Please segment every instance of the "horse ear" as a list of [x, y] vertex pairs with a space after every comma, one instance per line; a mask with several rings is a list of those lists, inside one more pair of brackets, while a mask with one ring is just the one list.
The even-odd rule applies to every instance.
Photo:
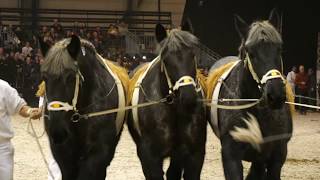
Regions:
[[48, 44], [44, 42], [42, 38], [40, 37], [38, 37], [38, 39], [40, 47], [41, 52], [43, 57], [45, 57], [48, 52], [50, 48]]
[[185, 20], [181, 27], [181, 30], [190, 32], [190, 33], [194, 34], [194, 30], [191, 22], [189, 18], [187, 18], [186, 21]]
[[247, 34], [249, 30], [249, 26], [240, 16], [236, 15], [234, 15], [235, 27], [237, 31], [242, 39], [245, 39]]
[[159, 43], [167, 37], [167, 33], [165, 28], [160, 24], [157, 24], [155, 30], [156, 38], [158, 43]]
[[76, 59], [81, 47], [81, 43], [79, 37], [75, 35], [72, 35], [71, 38], [71, 40], [68, 46], [67, 45], [67, 49], [70, 55], [74, 60]]
[[280, 27], [280, 23], [279, 25], [280, 21], [280, 17], [277, 9], [275, 7], [270, 13], [268, 21], [277, 29], [281, 28]]

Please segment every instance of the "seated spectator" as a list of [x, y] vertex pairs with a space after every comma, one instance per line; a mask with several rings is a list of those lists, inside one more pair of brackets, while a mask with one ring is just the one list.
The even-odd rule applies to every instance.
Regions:
[[6, 71], [5, 73], [6, 67], [6, 63], [5, 59], [6, 60], [4, 48], [2, 47], [0, 47], [0, 79], [4, 79], [4, 80], [6, 79], [5, 75], [6, 77]]
[[22, 51], [21, 51], [24, 56], [27, 57], [29, 54], [30, 56], [33, 49], [30, 45], [31, 44], [27, 41], [25, 44], [25, 45], [22, 49]]
[[128, 30], [128, 23], [127, 25], [124, 21], [120, 21], [120, 22], [117, 26], [119, 31], [119, 35], [121, 36], [125, 36], [127, 34]]
[[12, 51], [9, 56], [8, 56], [6, 60], [7, 66], [7, 79], [6, 79], [9, 84], [14, 87], [15, 87], [16, 83], [16, 77], [17, 71], [16, 66], [16, 62], [14, 58], [15, 57], [15, 53]]
[[52, 28], [54, 29], [54, 32], [61, 33], [62, 29], [62, 25], [58, 22], [58, 19], [54, 19], [53, 22]]
[[42, 28], [40, 32], [40, 36], [43, 37], [45, 36], [48, 31], [48, 30], [47, 26], [42, 26]]
[[93, 31], [92, 33], [92, 37], [94, 41], [96, 39], [100, 40], [99, 35], [97, 31]]
[[95, 32], [97, 32], [97, 34], [101, 40], [101, 37], [100, 37], [102, 33], [101, 34], [101, 30], [100, 26], [98, 26], [95, 28]]
[[82, 38], [86, 38], [86, 34], [85, 29], [81, 28], [80, 28], [79, 32], [79, 36]]
[[108, 29], [107, 34], [110, 36], [108, 37], [114, 38], [118, 36], [119, 35], [119, 31], [117, 27], [115, 25], [111, 24], [110, 25]]

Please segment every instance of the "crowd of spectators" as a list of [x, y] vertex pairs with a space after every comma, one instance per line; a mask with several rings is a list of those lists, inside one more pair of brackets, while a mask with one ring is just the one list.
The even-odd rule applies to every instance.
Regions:
[[[305, 104], [316, 105], [317, 101], [316, 97], [317, 91], [317, 82], [315, 73], [313, 69], [311, 68], [310, 67], [306, 73], [304, 65], [300, 65], [298, 69], [296, 66], [293, 66], [291, 70], [288, 74], [286, 78], [287, 78], [287, 81], [291, 87], [291, 88], [296, 96], [296, 101], [299, 103]], [[300, 113], [301, 114], [305, 115], [307, 111], [307, 109], [308, 108], [296, 106], [297, 109]]]
[[[42, 26], [37, 33], [29, 37], [27, 33], [20, 26], [14, 27], [10, 26], [6, 27], [0, 24], [1, 39], [0, 40], [0, 78], [10, 83], [12, 87], [15, 87], [28, 102], [31, 105], [36, 102], [35, 93], [41, 80], [40, 77], [40, 66], [43, 60], [43, 58], [39, 49], [38, 38], [42, 38], [42, 40], [50, 46], [61, 39], [69, 37], [74, 34], [90, 41], [96, 48], [99, 54], [108, 59], [114, 61], [125, 68], [129, 71], [132, 70], [141, 63], [148, 61], [154, 57], [152, 54], [146, 55], [137, 54], [133, 55], [126, 54], [125, 45], [125, 37], [128, 27], [123, 21], [116, 24], [111, 24], [104, 30], [99, 27], [93, 29], [89, 29], [82, 23], [75, 22], [72, 29], [64, 28], [56, 18], [50, 26]], [[16, 36], [14, 41], [6, 44], [4, 39], [8, 39], [8, 32], [13, 32]]]

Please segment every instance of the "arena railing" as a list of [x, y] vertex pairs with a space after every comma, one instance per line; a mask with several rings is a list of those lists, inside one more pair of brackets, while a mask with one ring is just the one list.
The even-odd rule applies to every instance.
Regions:
[[[143, 32], [149, 32], [153, 31], [154, 25], [160, 23], [166, 26], [171, 26], [172, 22], [171, 16], [171, 12], [165, 12], [143, 11], [134, 11], [129, 13], [125, 11], [95, 10], [86, 10], [64, 9], [37, 9], [37, 15], [36, 19], [39, 25], [49, 25], [54, 19], [58, 19], [60, 23], [64, 26], [71, 26], [75, 22], [84, 23], [87, 28], [92, 27], [99, 26], [104, 27], [108, 24], [115, 23], [127, 16], [127, 23], [131, 25], [130, 27], [136, 31]], [[31, 24], [32, 20], [34, 20], [32, 16], [32, 9], [10, 8], [0, 8], [0, 21], [7, 23], [5, 24], [26, 25]]]

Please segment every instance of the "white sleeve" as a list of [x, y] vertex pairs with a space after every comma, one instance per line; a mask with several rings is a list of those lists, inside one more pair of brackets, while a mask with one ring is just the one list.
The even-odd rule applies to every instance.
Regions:
[[39, 108], [43, 106], [44, 102], [44, 97], [42, 95], [39, 99], [39, 105], [38, 106]]
[[21, 98], [16, 90], [17, 89], [15, 89], [8, 85], [8, 86], [4, 87], [6, 88], [5, 93], [6, 91], [5, 102], [5, 106], [9, 114], [9, 115], [13, 115], [19, 112], [23, 106], [27, 105], [27, 104], [23, 98]]

